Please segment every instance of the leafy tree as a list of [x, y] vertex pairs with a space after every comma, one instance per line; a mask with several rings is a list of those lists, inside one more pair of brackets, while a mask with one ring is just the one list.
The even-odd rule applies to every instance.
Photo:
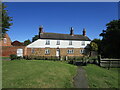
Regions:
[[91, 49], [89, 50], [94, 51], [98, 51], [98, 46], [95, 42], [91, 42], [90, 45], [90, 46]]
[[35, 40], [39, 39], [39, 35], [36, 35], [32, 38], [32, 42], [37, 41]]
[[104, 29], [103, 32], [99, 35], [103, 37], [102, 40], [101, 44], [102, 48], [102, 56], [112, 58], [120, 58], [120, 20], [114, 20], [110, 22], [111, 23], [106, 24], [107, 28], [105, 31]]
[[24, 42], [24, 46], [26, 46], [32, 42], [28, 39], [29, 40], [25, 40]]
[[9, 17], [8, 14], [8, 10], [5, 10], [6, 6], [3, 2], [2, 4], [2, 35], [3, 35], [7, 32], [5, 31], [9, 31], [7, 30], [11, 28], [9, 27], [13, 24], [9, 22], [12, 21], [12, 17]]
[[92, 42], [96, 43], [98, 47], [98, 50], [97, 51], [99, 55], [101, 52], [101, 40], [99, 39], [93, 39]]

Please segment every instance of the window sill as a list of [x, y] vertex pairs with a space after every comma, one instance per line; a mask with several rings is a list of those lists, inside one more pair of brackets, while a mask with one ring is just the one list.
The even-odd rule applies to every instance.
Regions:
[[46, 55], [50, 55], [50, 53], [48, 54], [44, 54]]

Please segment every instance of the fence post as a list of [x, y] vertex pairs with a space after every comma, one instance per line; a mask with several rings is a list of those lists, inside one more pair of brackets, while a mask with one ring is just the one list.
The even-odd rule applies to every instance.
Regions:
[[101, 59], [101, 55], [98, 55], [98, 64], [100, 67]]
[[109, 60], [109, 62], [108, 71], [110, 68], [111, 60]]

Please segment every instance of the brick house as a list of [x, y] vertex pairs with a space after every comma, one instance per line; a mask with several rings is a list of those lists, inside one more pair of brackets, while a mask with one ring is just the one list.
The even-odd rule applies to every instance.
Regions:
[[74, 34], [74, 31], [72, 27], [71, 26], [70, 34], [66, 34], [54, 33], [49, 33], [43, 32], [43, 28], [42, 25], [39, 29], [39, 39], [30, 44], [26, 46], [26, 50], [25, 55], [30, 55], [45, 56], [83, 56], [86, 50], [88, 43], [89, 45], [91, 41], [86, 35], [86, 31], [87, 30], [83, 29], [83, 33], [82, 35], [78, 35]]
[[23, 43], [16, 40], [17, 41], [12, 42], [11, 44], [14, 46], [24, 46], [24, 44]]
[[11, 46], [11, 40], [7, 33], [5, 35], [4, 33], [4, 37], [1, 41], [0, 39], [0, 46]]
[[15, 54], [19, 56], [23, 56], [25, 52], [25, 46], [21, 45], [23, 46], [14, 46], [13, 47], [12, 42], [10, 38], [7, 33], [3, 35], [5, 36], [4, 37], [1, 41], [0, 39], [0, 57], [8, 57], [12, 54]]

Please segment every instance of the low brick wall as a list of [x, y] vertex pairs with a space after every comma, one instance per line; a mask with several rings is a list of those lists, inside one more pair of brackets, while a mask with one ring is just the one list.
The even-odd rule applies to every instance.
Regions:
[[1, 52], [0, 57], [2, 56], [3, 57], [8, 57], [12, 54], [17, 54], [17, 49], [23, 49], [23, 56], [25, 53], [25, 46], [2, 46], [1, 48], [0, 46], [1, 51], [0, 49]]

